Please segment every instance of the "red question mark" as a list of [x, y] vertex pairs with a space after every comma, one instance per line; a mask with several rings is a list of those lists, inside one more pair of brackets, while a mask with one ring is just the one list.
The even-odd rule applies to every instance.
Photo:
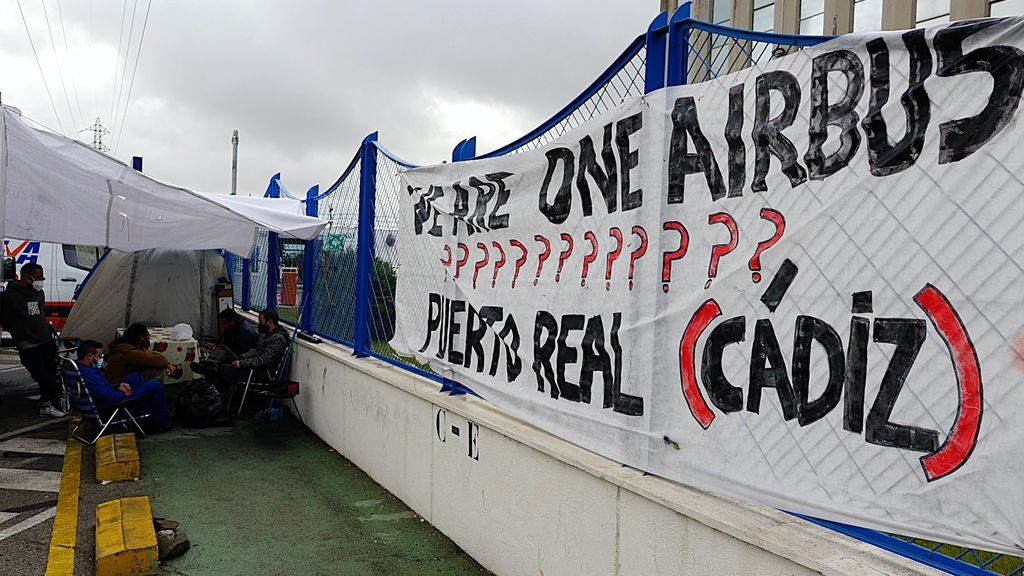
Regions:
[[540, 235], [535, 235], [534, 239], [544, 245], [544, 250], [539, 256], [537, 271], [533, 284], [537, 287], [539, 280], [539, 278], [542, 273], [544, 264], [551, 254], [551, 245], [548, 239]]
[[759, 283], [761, 279], [760, 271], [761, 267], [760, 258], [763, 252], [775, 245], [782, 237], [784, 233], [786, 225], [784, 216], [779, 212], [773, 209], [763, 207], [760, 211], [760, 217], [765, 220], [771, 221], [775, 226], [776, 230], [774, 235], [765, 241], [759, 242], [755, 251], [747, 264], [752, 272], [752, 279], [754, 283]]
[[709, 288], [713, 280], [717, 274], [718, 265], [720, 258], [732, 252], [738, 246], [739, 233], [735, 221], [729, 214], [723, 213], [716, 213], [709, 215], [708, 221], [709, 225], [720, 223], [725, 224], [730, 234], [730, 241], [725, 244], [717, 244], [712, 246], [712, 250], [708, 273], [709, 278], [705, 286], [705, 290]]
[[498, 252], [501, 257], [495, 261], [494, 269], [491, 284], [493, 289], [496, 285], [496, 280], [498, 273], [500, 269], [506, 262], [506, 258], [505, 253], [499, 242], [495, 241], [491, 243]]
[[528, 258], [528, 251], [524, 245], [518, 240], [513, 239], [509, 241], [510, 245], [522, 250], [522, 256], [516, 260], [513, 278], [510, 286], [514, 289], [516, 286], [517, 279], [519, 275], [521, 267], [525, 264]]
[[645, 255], [648, 247], [648, 237], [644, 228], [638, 225], [634, 225], [632, 228], [632, 232], [640, 237], [641, 243], [639, 247], [631, 253], [629, 271], [628, 275], [629, 281], [629, 289], [633, 290], [633, 280], [635, 265], [636, 261]]
[[480, 270], [488, 264], [489, 258], [489, 254], [486, 245], [482, 243], [477, 243], [477, 248], [483, 251], [483, 258], [475, 264], [472, 282], [472, 288], [476, 289], [477, 278]]
[[581, 286], [586, 286], [586, 281], [589, 270], [590, 264], [596, 260], [598, 252], [598, 242], [596, 237], [592, 231], [587, 231], [583, 237], [591, 243], [591, 251], [584, 256], [581, 277]]
[[462, 243], [458, 243], [457, 246], [464, 254], [456, 263], [454, 279], [458, 279], [460, 274], [460, 269], [468, 262], [469, 256], [469, 250], [468, 246]]
[[680, 245], [678, 249], [674, 251], [668, 251], [663, 254], [662, 278], [663, 284], [663, 292], [668, 293], [671, 276], [672, 262], [684, 257], [688, 248], [688, 233], [685, 227], [679, 221], [668, 221], [663, 224], [663, 230], [674, 230], [680, 234]]
[[556, 283], [560, 281], [560, 276], [564, 263], [571, 255], [573, 251], [574, 245], [573, 239], [571, 235], [567, 233], [561, 233], [560, 236], [563, 242], [566, 242], [566, 248], [560, 253], [558, 266], [556, 272], [555, 279]]
[[[446, 245], [444, 247], [444, 251], [447, 256], [445, 258], [441, 258], [440, 261], [445, 268], [449, 267], [452, 262], [452, 251], [450, 246]], [[446, 269], [445, 273], [444, 282], [447, 282], [448, 272]]]
[[610, 290], [610, 281], [614, 262], [621, 254], [623, 247], [623, 238], [621, 232], [617, 227], [610, 228], [610, 236], [617, 240], [617, 245], [615, 249], [608, 254], [606, 266], [606, 290]]

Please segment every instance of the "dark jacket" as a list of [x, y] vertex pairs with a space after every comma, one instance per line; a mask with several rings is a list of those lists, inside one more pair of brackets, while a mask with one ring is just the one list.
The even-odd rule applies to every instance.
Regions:
[[240, 367], [247, 369], [264, 369], [269, 371], [274, 378], [278, 375], [272, 372], [278, 369], [282, 358], [290, 343], [289, 332], [280, 325], [270, 332], [261, 336], [258, 341], [255, 348], [242, 355], [239, 360]]
[[256, 332], [249, 323], [241, 319], [237, 321], [234, 328], [224, 333], [222, 344], [231, 350], [236, 355], [240, 357], [251, 350], [256, 346], [258, 339]]
[[53, 328], [46, 319], [44, 311], [45, 296], [43, 291], [36, 291], [32, 286], [25, 286], [18, 282], [9, 282], [6, 289], [0, 296], [0, 324], [8, 331], [19, 348], [24, 348], [30, 345], [39, 344], [53, 339]]
[[85, 385], [94, 401], [97, 405], [109, 405], [123, 400], [126, 396], [122, 391], [118, 389], [108, 381], [101, 370], [80, 364], [79, 368]]
[[115, 342], [109, 346], [109, 353], [105, 356], [106, 360], [105, 375], [112, 382], [119, 383], [128, 374], [134, 372], [141, 372], [151, 369], [162, 369], [169, 363], [166, 357], [157, 352], [140, 348], [128, 343], [119, 343]]

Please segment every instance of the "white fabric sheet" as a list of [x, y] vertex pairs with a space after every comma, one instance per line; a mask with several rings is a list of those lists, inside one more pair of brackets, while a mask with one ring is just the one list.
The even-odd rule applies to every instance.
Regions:
[[301, 240], [315, 237], [327, 222], [303, 215], [300, 202], [289, 199], [244, 198], [200, 193], [161, 182], [81, 143], [30, 125], [15, 108], [4, 106], [3, 111], [3, 129], [0, 182], [0, 232], [7, 236], [50, 242], [108, 247], [125, 252], [154, 248], [193, 249], [224, 249], [240, 255], [250, 255], [259, 227]]

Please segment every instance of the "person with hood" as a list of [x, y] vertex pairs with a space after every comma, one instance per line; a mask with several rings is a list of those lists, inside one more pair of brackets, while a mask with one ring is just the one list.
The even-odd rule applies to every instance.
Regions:
[[44, 313], [45, 297], [44, 293], [45, 279], [42, 266], [30, 262], [23, 265], [18, 281], [7, 282], [7, 287], [0, 297], [0, 323], [10, 334], [18, 351], [20, 360], [40, 389], [39, 416], [62, 417], [66, 413], [58, 406], [62, 393], [57, 378], [57, 347], [54, 328], [46, 319]]
[[130, 373], [139, 373], [147, 380], [156, 378], [162, 371], [171, 377], [181, 369], [170, 363], [164, 355], [150, 349], [150, 336], [148, 330], [144, 325], [136, 323], [131, 325], [125, 329], [121, 337], [109, 345], [109, 352], [106, 356], [105, 376], [112, 382], [118, 385]]
[[113, 404], [129, 399], [145, 405], [149, 415], [149, 424], [146, 428], [148, 433], [161, 433], [171, 428], [168, 421], [163, 386], [158, 380], [145, 380], [137, 373], [131, 373], [124, 376], [123, 381], [116, 385], [112, 384], [102, 372], [104, 361], [102, 354], [103, 346], [99, 341], [85, 340], [80, 343], [77, 353], [79, 368], [84, 384], [97, 407]]

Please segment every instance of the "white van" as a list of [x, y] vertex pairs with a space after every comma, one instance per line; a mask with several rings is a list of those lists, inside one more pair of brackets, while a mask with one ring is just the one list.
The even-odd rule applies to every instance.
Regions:
[[102, 248], [66, 245], [25, 240], [5, 239], [3, 258], [13, 260], [15, 275], [25, 263], [31, 262], [43, 266], [46, 279], [45, 296], [45, 314], [57, 330], [61, 329], [70, 311], [77, 292], [87, 275], [97, 263], [103, 252]]

